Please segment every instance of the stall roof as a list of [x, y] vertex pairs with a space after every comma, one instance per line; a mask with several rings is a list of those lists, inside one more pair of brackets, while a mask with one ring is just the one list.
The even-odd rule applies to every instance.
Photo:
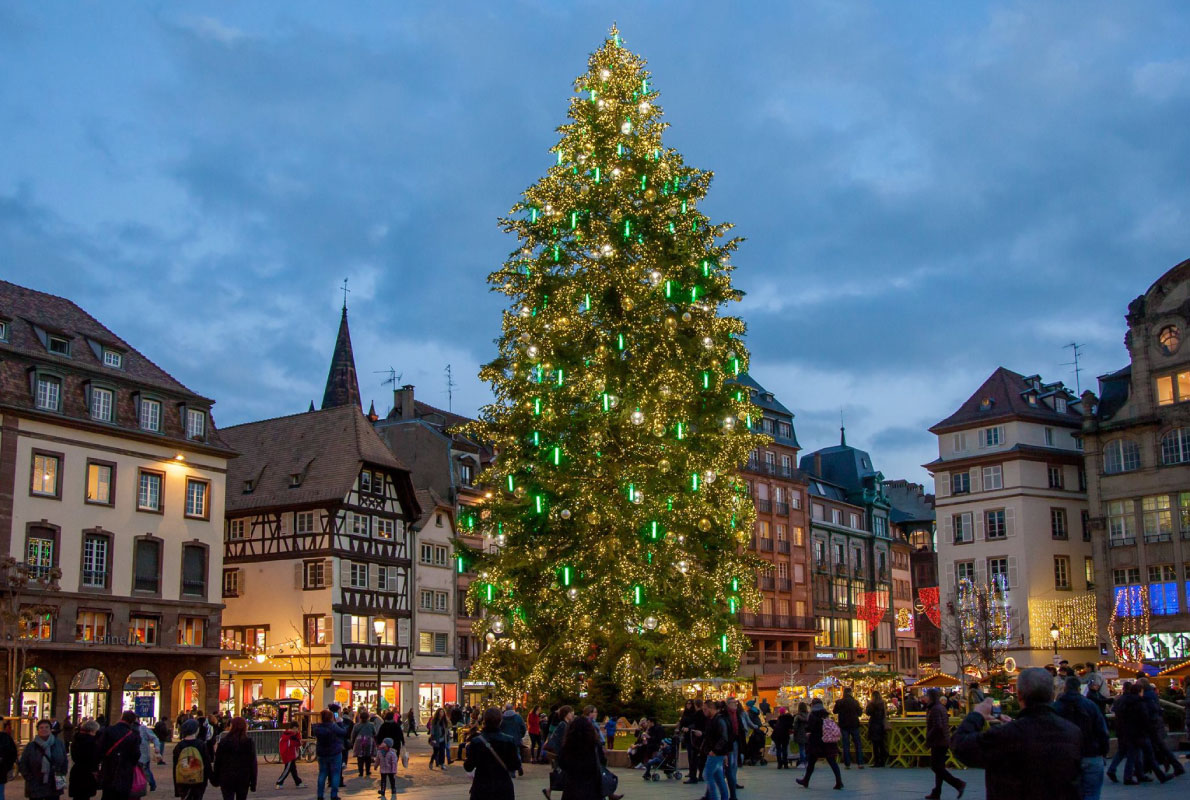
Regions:
[[923, 688], [932, 688], [955, 687], [960, 686], [961, 682], [952, 676], [943, 673], [939, 673], [922, 679], [912, 684], [912, 688], [916, 689]]

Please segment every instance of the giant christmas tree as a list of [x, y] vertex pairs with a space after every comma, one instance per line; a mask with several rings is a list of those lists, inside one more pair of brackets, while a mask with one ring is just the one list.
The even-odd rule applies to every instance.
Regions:
[[714, 224], [699, 211], [712, 174], [687, 166], [677, 152], [662, 146], [662, 112], [642, 59], [623, 47], [615, 28], [579, 78], [549, 173], [527, 190], [503, 224], [521, 243], [489, 281], [513, 300], [504, 317], [498, 357], [481, 371], [497, 395], [471, 433], [495, 444], [499, 458], [484, 480], [493, 490], [480, 520], [502, 549], [495, 553], [461, 552], [479, 574], [467, 602], [484, 617], [477, 627], [492, 645], [477, 661], [471, 676], [493, 680], [504, 696], [525, 691], [539, 697], [577, 692], [584, 680], [612, 681], [625, 694], [677, 678], [731, 673], [747, 644], [736, 621], [741, 607], [755, 607], [755, 562], [741, 551], [751, 532], [754, 511], [736, 472], [761, 438], [750, 431], [753, 412], [747, 392], [732, 382], [748, 366], [741, 319], [719, 314], [722, 306], [741, 297], [731, 284], [729, 224]]

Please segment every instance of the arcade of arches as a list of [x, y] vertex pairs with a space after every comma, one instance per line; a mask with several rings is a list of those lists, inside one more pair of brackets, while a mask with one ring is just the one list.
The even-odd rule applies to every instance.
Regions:
[[218, 690], [218, 660], [210, 662], [211, 669], [206, 671], [194, 669], [195, 662], [210, 661], [205, 659], [159, 657], [148, 659], [112, 659], [110, 655], [85, 661], [86, 654], [80, 652], [77, 659], [53, 659], [53, 663], [33, 664], [24, 671], [17, 703], [21, 717], [68, 719], [77, 722], [89, 718], [105, 717], [112, 720], [125, 710], [134, 710], [142, 720], [151, 724], [164, 715], [173, 718], [181, 712], [196, 707], [205, 711], [217, 708]]

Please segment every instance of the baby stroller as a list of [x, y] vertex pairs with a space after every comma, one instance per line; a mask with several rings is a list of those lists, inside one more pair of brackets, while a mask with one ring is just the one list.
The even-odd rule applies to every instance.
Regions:
[[766, 744], [766, 728], [754, 728], [744, 745], [742, 753], [743, 763], [748, 766], [767, 766], [767, 760], [765, 756]]
[[678, 768], [678, 757], [680, 746], [673, 738], [666, 738], [662, 742], [658, 752], [647, 762], [643, 778], [645, 780], [659, 781], [663, 772], [668, 780], [681, 780], [682, 774]]

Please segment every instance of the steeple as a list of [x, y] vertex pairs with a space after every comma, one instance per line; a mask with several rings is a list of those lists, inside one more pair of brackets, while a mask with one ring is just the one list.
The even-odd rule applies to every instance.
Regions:
[[344, 304], [338, 333], [321, 408], [325, 409], [353, 404], [362, 408], [348, 324], [346, 303]]
[[841, 432], [840, 439], [840, 446], [846, 447], [845, 427], [841, 425], [840, 432]]

